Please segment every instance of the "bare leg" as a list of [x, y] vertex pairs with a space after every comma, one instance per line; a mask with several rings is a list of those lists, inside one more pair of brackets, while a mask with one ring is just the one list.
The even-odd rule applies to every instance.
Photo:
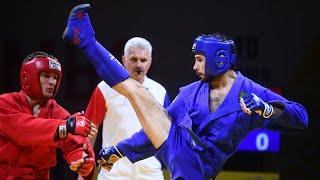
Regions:
[[129, 73], [120, 64], [113, 55], [109, 52], [97, 41], [96, 42], [94, 31], [91, 25], [90, 19], [87, 12], [90, 7], [90, 4], [84, 4], [74, 7], [71, 11], [68, 20], [67, 26], [63, 34], [62, 38], [66, 41], [76, 46], [81, 49], [94, 66], [98, 74], [109, 86], [113, 88], [121, 94], [128, 98], [134, 109], [141, 124], [143, 129], [155, 148], [160, 147], [163, 142], [167, 139], [171, 124], [171, 122], [165, 110], [143, 86], [134, 80], [129, 78]]
[[163, 143], [167, 139], [171, 125], [171, 121], [169, 116], [166, 111], [156, 100], [149, 91], [136, 81], [130, 78], [113, 87], [116, 91], [125, 96], [130, 102], [136, 113], [141, 125], [147, 135], [155, 148], [159, 148]]

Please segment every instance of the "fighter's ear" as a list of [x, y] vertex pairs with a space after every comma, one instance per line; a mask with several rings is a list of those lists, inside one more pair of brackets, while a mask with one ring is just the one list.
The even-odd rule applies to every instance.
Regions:
[[219, 69], [223, 69], [228, 62], [230, 58], [231, 57], [227, 57], [228, 53], [224, 50], [219, 50], [216, 54], [216, 67]]

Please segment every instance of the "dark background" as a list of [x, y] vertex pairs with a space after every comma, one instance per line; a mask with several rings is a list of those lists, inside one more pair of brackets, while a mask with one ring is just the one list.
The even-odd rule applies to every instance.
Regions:
[[[97, 39], [119, 59], [122, 54], [124, 43], [133, 36], [143, 36], [152, 43], [154, 49], [153, 53], [154, 61], [149, 76], [166, 87], [173, 99], [177, 93], [179, 88], [197, 79], [192, 70], [193, 62], [191, 48], [194, 38], [198, 35], [204, 33], [222, 32], [234, 38], [238, 47], [238, 56], [237, 61], [240, 71], [246, 76], [267, 87], [274, 88], [280, 88], [283, 96], [303, 104], [309, 113], [309, 126], [303, 133], [293, 136], [281, 135], [281, 151], [277, 153], [237, 153], [225, 164], [225, 170], [232, 170], [270, 172], [280, 173], [281, 179], [320, 179], [320, 157], [318, 153], [320, 149], [319, 118], [319, 97], [318, 93], [320, 82], [319, 69], [320, 45], [319, 0], [231, 0], [163, 1], [142, 0], [130, 1], [101, 1], [91, 1], [92, 9], [90, 13], [92, 23], [96, 32]], [[91, 94], [98, 82], [100, 81], [94, 69], [78, 50], [64, 43], [60, 38], [65, 26], [68, 14], [72, 7], [86, 1], [68, 1], [56, 0], [22, 1], [12, 0], [2, 2], [0, 14], [1, 20], [0, 37], [0, 93], [19, 91], [19, 71], [21, 62], [26, 55], [37, 50], [45, 51], [59, 58], [63, 68], [63, 81], [56, 100], [70, 112], [80, 111], [85, 109]], [[64, 175], [62, 168], [58, 166], [53, 175], [54, 179], [71, 179], [71, 175]]]

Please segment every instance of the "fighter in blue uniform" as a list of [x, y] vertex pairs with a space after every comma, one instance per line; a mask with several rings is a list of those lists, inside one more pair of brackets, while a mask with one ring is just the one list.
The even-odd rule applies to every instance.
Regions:
[[149, 96], [147, 91], [130, 79], [125, 69], [119, 65], [113, 56], [96, 41], [87, 12], [89, 5], [81, 5], [76, 7], [71, 11], [63, 38], [80, 48], [94, 65], [100, 77], [107, 83], [130, 100], [144, 129], [113, 147], [102, 149], [99, 154], [100, 158], [99, 162], [102, 167], [109, 169], [120, 158], [126, 156], [133, 162], [155, 155], [164, 162], [171, 174], [171, 179], [207, 179], [214, 178], [219, 172], [226, 161], [236, 150], [242, 139], [251, 131], [256, 128], [265, 128], [291, 134], [295, 134], [307, 127], [308, 121], [307, 113], [303, 106], [295, 102], [290, 101], [245, 77], [240, 72], [233, 70], [236, 58], [236, 48], [232, 40], [221, 34], [203, 35], [197, 37], [193, 45], [193, 51], [195, 55], [195, 64], [193, 68], [201, 80], [181, 88], [180, 92], [174, 101], [167, 109], [168, 114]]

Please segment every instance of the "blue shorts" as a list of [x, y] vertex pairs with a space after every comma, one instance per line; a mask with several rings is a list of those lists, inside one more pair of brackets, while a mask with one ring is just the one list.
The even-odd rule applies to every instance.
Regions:
[[157, 152], [156, 157], [162, 160], [169, 170], [171, 174], [171, 179], [207, 179], [204, 170], [202, 163], [197, 152], [194, 151], [193, 146], [193, 140], [190, 135], [190, 134], [186, 129], [172, 123], [170, 130], [169, 135], [166, 141], [162, 145]]

